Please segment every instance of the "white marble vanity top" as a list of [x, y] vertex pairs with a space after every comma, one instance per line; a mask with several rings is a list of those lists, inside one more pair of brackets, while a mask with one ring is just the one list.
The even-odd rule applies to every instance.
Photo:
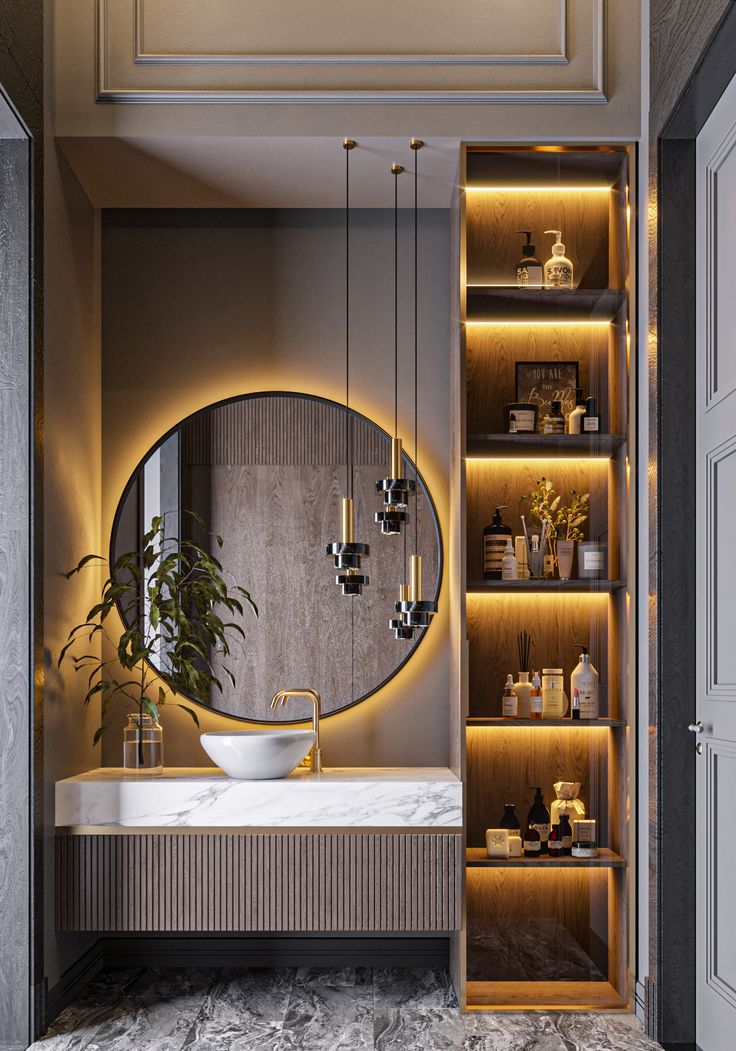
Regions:
[[56, 827], [71, 829], [113, 827], [209, 828], [314, 827], [441, 828], [451, 832], [462, 828], [462, 784], [448, 768], [329, 768], [318, 774], [299, 769], [283, 779], [258, 781], [232, 780], [217, 768], [170, 768], [158, 777], [131, 775], [118, 768], [99, 768], [56, 783]]

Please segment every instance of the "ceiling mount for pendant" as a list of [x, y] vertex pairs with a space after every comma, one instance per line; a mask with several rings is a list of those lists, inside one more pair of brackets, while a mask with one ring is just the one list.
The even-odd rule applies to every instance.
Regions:
[[335, 578], [336, 585], [340, 587], [344, 596], [354, 596], [362, 594], [363, 587], [369, 584], [369, 577], [361, 571], [361, 559], [370, 555], [370, 548], [368, 544], [356, 542], [354, 538], [353, 461], [353, 438], [352, 417], [349, 410], [350, 406], [350, 235], [349, 155], [357, 144], [354, 139], [344, 138], [342, 145], [346, 152], [345, 195], [345, 262], [346, 284], [345, 325], [345, 360], [346, 382], [345, 404], [346, 408], [345, 427], [346, 495], [342, 498], [341, 517], [341, 541], [326, 545], [326, 554], [334, 559], [334, 565], [338, 572]]

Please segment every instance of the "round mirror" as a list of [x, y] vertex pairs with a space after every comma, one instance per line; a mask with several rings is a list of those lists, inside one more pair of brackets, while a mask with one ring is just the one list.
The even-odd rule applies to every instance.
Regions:
[[[411, 497], [409, 535], [383, 535], [373, 516], [383, 505], [375, 483], [390, 474], [390, 436], [365, 417], [329, 400], [293, 393], [257, 393], [214, 404], [183, 420], [146, 455], [129, 481], [116, 512], [111, 541], [111, 563], [126, 552], [136, 551], [153, 517], [166, 512], [168, 533], [190, 539], [197, 524], [188, 511], [200, 516], [212, 533], [223, 536], [223, 548], [214, 550], [227, 572], [249, 591], [260, 612], [257, 619], [245, 610], [243, 650], [236, 648], [228, 662], [237, 682], [234, 687], [222, 676], [222, 692], [213, 688], [209, 706], [225, 715], [258, 722], [294, 722], [295, 706], [270, 709], [272, 696], [282, 688], [312, 687], [321, 694], [323, 715], [329, 715], [360, 702], [384, 685], [411, 657], [428, 629], [417, 630], [411, 640], [396, 640], [389, 624], [417, 527], [425, 597], [437, 599], [442, 575], [442, 549], [438, 518], [430, 495], [419, 475], [416, 524]], [[355, 506], [355, 539], [370, 544], [370, 555], [362, 564], [371, 581], [360, 596], [345, 597], [335, 583], [334, 561], [326, 556], [325, 545], [339, 539], [341, 504], [345, 489], [347, 436], [351, 436]], [[404, 475], [414, 477], [413, 463], [404, 454]]]

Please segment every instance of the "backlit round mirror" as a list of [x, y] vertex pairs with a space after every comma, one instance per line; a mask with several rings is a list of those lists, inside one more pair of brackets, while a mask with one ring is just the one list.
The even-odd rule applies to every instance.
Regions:
[[[213, 688], [209, 706], [226, 715], [259, 722], [293, 722], [295, 707], [270, 709], [271, 699], [280, 688], [311, 687], [320, 692], [324, 716], [361, 702], [382, 686], [409, 660], [429, 628], [416, 631], [412, 640], [396, 640], [388, 625], [404, 577], [404, 561], [414, 550], [414, 500], [410, 504], [409, 535], [382, 535], [373, 515], [382, 505], [375, 483], [389, 474], [391, 437], [368, 419], [336, 403], [311, 396], [289, 393], [259, 393], [231, 399], [208, 407], [182, 421], [145, 456], [128, 483], [118, 507], [111, 537], [111, 563], [124, 553], [136, 550], [153, 517], [167, 511], [170, 534], [188, 538], [197, 525], [187, 511], [196, 513], [225, 543], [214, 551], [226, 570], [251, 593], [260, 613], [257, 619], [245, 610], [243, 651], [234, 652], [228, 663], [237, 678], [235, 688], [223, 676], [221, 692]], [[363, 562], [371, 582], [360, 596], [344, 597], [335, 583], [335, 570], [324, 545], [339, 538], [341, 499], [345, 491], [347, 428], [352, 430], [356, 539], [370, 544], [370, 557]], [[420, 475], [416, 524], [423, 563], [424, 597], [437, 599], [442, 575], [442, 547], [436, 509]], [[413, 478], [413, 465], [404, 455], [404, 474]]]

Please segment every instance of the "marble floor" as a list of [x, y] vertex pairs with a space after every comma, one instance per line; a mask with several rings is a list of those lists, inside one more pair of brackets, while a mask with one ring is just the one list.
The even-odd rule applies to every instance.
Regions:
[[107, 971], [100, 975], [77, 1001], [60, 1014], [43, 1039], [32, 1045], [32, 1051], [290, 1051], [357, 1051], [364, 1048], [379, 1051], [552, 1051], [654, 1051], [660, 1046], [648, 1039], [632, 1016], [557, 1014], [460, 1014], [446, 971], [405, 969], [298, 969], [168, 970]]

